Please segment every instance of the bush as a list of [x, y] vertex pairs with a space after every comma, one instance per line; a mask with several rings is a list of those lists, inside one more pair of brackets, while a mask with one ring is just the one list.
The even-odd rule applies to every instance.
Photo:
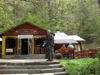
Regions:
[[96, 56], [99, 60], [99, 64], [100, 62], [100, 51], [98, 51], [96, 55]]
[[82, 67], [81, 69], [76, 69], [76, 73], [72, 75], [100, 75], [100, 64], [91, 64], [86, 67]]
[[61, 53], [57, 53], [56, 55], [56, 59], [61, 59]]

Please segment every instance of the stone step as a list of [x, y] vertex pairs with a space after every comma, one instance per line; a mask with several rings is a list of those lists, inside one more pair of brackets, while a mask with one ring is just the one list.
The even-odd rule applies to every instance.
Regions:
[[42, 74], [0, 74], [1, 75], [54, 75], [54, 73], [44, 73]]
[[59, 64], [59, 61], [56, 60], [52, 61], [45, 61], [48, 59], [29, 59], [25, 60], [23, 59], [19, 60], [15, 60], [14, 58], [14, 60], [10, 59], [7, 59], [3, 60], [5, 59], [0, 59], [0, 65], [44, 65], [55, 64]]
[[[42, 73], [52, 73], [59, 72], [63, 72], [65, 70], [62, 68], [52, 68], [48, 69], [0, 69], [0, 74], [24, 74], [25, 73], [32, 74], [37, 73], [35, 74], [39, 73], [37, 74]], [[37, 67], [38, 67], [38, 66], [37, 65]]]
[[49, 73], [37, 74], [27, 74], [30, 75], [67, 75], [67, 73], [65, 72], [58, 72], [54, 73]]
[[1, 75], [30, 75], [28, 74], [0, 74]]
[[45, 59], [46, 57], [46, 55], [44, 54], [33, 54], [35, 55], [31, 54], [33, 55], [2, 55], [2, 59]]
[[31, 75], [29, 74], [36, 75], [51, 75], [49, 74], [54, 75], [66, 75], [66, 71], [65, 73], [63, 68], [60, 68], [63, 66], [60, 65], [58, 60], [50, 61], [45, 61], [48, 59], [0, 59], [0, 74], [14, 74], [18, 75], [21, 74], [26, 74]]
[[54, 75], [54, 73], [44, 73], [42, 74], [27, 74], [30, 75]]
[[[63, 67], [59, 64], [52, 64], [50, 65], [26, 65], [28, 66], [24, 65], [13, 66], [1, 65], [0, 64], [0, 69], [45, 69], [52, 68], [56, 68]], [[37, 66], [38, 66], [38, 67], [37, 68]]]
[[0, 74], [1, 75], [66, 75], [66, 72], [58, 72], [56, 73], [48, 73], [36, 74]]
[[54, 75], [67, 75], [67, 73], [65, 72], [58, 72], [54, 73]]

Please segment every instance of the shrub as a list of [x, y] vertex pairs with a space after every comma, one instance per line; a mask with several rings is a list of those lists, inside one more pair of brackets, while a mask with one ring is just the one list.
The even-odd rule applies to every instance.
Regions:
[[61, 59], [61, 53], [57, 53], [56, 55], [56, 59]]
[[96, 56], [99, 60], [99, 64], [100, 62], [100, 51], [98, 51], [96, 55]]
[[74, 74], [73, 72], [73, 75], [100, 75], [100, 64], [91, 64], [86, 67], [82, 67], [81, 69], [76, 69], [76, 73]]

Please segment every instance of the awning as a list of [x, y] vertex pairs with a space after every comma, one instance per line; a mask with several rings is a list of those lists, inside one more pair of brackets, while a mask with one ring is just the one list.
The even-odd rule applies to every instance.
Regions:
[[71, 44], [69, 43], [74, 44], [78, 44], [78, 42], [72, 39], [59, 39], [58, 41], [58, 39], [53, 42], [56, 44]]
[[33, 35], [18, 35], [19, 40], [20, 39], [24, 39], [33, 38]]
[[0, 38], [0, 41], [2, 41], [2, 38]]
[[68, 37], [68, 38], [73, 39], [76, 41], [81, 41], [81, 42], [86, 40], [76, 35], [71, 35], [69, 36]]

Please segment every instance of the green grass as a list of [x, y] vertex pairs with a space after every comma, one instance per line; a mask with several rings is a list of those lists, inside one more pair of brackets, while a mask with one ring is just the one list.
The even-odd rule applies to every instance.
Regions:
[[60, 62], [62, 66], [63, 64], [63, 66], [67, 73], [69, 73], [71, 75], [75, 73], [75, 69], [81, 69], [82, 67], [86, 67], [90, 64], [96, 64], [100, 61], [96, 58], [95, 59], [89, 58], [83, 58], [79, 59], [58, 59]]

